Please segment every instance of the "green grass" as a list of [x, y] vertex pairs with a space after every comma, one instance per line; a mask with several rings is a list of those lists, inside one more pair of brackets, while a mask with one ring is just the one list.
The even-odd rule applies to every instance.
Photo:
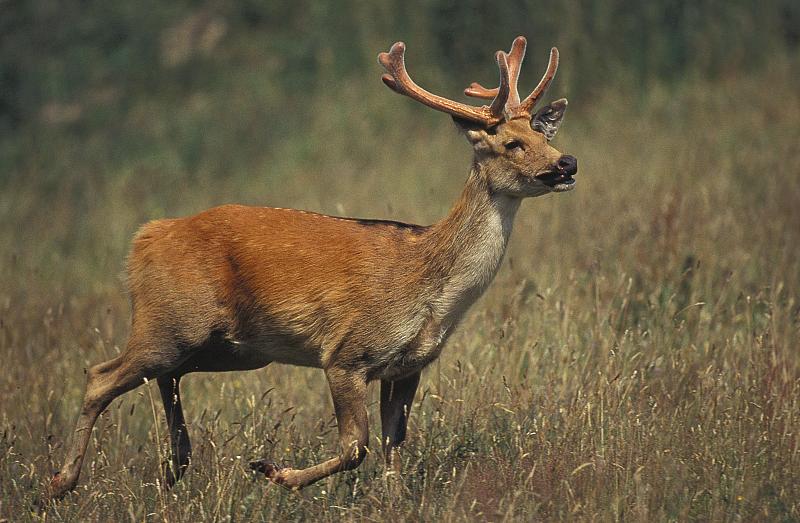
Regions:
[[[599, 89], [590, 102], [572, 105], [555, 147], [580, 159], [577, 191], [527, 201], [519, 213], [508, 256], [494, 284], [468, 315], [438, 361], [425, 370], [412, 415], [400, 486], [385, 479], [378, 450], [356, 471], [337, 475], [295, 494], [249, 475], [247, 461], [265, 456], [299, 467], [330, 457], [337, 447], [332, 407], [319, 371], [276, 365], [248, 373], [190, 375], [184, 382], [183, 400], [196, 453], [188, 476], [168, 494], [158, 487], [159, 465], [167, 453], [166, 428], [155, 385], [144, 386], [114, 402], [97, 424], [78, 489], [61, 503], [37, 505], [42, 489], [62, 459], [83, 393], [85, 367], [113, 356], [125, 345], [129, 311], [120, 274], [128, 240], [138, 225], [147, 219], [192, 213], [225, 201], [305, 208], [324, 212], [431, 222], [445, 213], [467, 174], [469, 148], [443, 115], [432, 115], [377, 87], [346, 79], [312, 100], [322, 109], [263, 140], [222, 129], [199, 130], [225, 109], [222, 101], [187, 100], [165, 124], [146, 103], [133, 107], [108, 135], [67, 129], [16, 142], [3, 154], [24, 158], [0, 192], [0, 446], [0, 517], [10, 520], [87, 521], [457, 520], [796, 521], [800, 518], [800, 146], [800, 106], [797, 61], [778, 57], [757, 73], [715, 80], [687, 79], [670, 88], [654, 83], [643, 97]], [[372, 448], [379, 449], [376, 390], [370, 401]]]

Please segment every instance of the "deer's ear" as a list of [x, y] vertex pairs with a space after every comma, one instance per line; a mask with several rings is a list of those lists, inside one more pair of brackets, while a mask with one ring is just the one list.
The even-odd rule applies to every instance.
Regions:
[[536, 131], [543, 133], [549, 142], [556, 134], [561, 124], [567, 108], [568, 103], [567, 100], [562, 98], [551, 103], [537, 111], [532, 118], [531, 123], [531, 127]]
[[454, 116], [453, 120], [458, 128], [467, 138], [470, 143], [474, 146], [484, 141], [488, 137], [488, 133], [481, 124], [468, 120]]

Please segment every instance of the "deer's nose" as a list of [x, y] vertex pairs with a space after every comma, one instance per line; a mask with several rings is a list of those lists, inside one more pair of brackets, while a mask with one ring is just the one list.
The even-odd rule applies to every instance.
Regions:
[[559, 173], [570, 176], [576, 175], [577, 171], [577, 160], [574, 156], [568, 155], [562, 155], [557, 162], [556, 166]]

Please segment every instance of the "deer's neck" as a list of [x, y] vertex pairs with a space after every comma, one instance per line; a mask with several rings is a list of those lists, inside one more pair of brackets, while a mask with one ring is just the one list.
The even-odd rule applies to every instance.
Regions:
[[492, 192], [481, 173], [480, 166], [475, 165], [472, 170], [461, 196], [445, 218], [431, 227], [425, 243], [426, 275], [441, 286], [434, 291], [433, 313], [443, 319], [450, 317], [455, 322], [483, 292], [494, 277], [501, 264], [512, 229], [513, 221], [521, 200]]

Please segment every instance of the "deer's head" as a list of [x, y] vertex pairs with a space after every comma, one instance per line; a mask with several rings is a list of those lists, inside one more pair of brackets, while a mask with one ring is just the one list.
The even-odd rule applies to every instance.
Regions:
[[499, 51], [494, 55], [500, 71], [500, 84], [498, 88], [488, 89], [474, 83], [464, 91], [466, 95], [491, 100], [490, 105], [478, 107], [453, 101], [433, 94], [416, 85], [407, 73], [404, 62], [405, 43], [395, 43], [388, 53], [381, 53], [378, 58], [388, 73], [383, 75], [382, 81], [394, 91], [418, 101], [434, 109], [450, 114], [473, 146], [475, 159], [492, 190], [519, 197], [537, 196], [551, 192], [562, 192], [574, 188], [577, 160], [572, 156], [562, 154], [549, 144], [559, 128], [567, 106], [567, 99], [560, 99], [534, 112], [534, 106], [544, 93], [554, 77], [558, 64], [558, 52], [556, 48], [551, 49], [549, 64], [543, 77], [534, 90], [522, 101], [519, 95], [517, 85], [521, 64], [526, 50], [526, 39], [521, 36], [514, 40], [510, 53]]

